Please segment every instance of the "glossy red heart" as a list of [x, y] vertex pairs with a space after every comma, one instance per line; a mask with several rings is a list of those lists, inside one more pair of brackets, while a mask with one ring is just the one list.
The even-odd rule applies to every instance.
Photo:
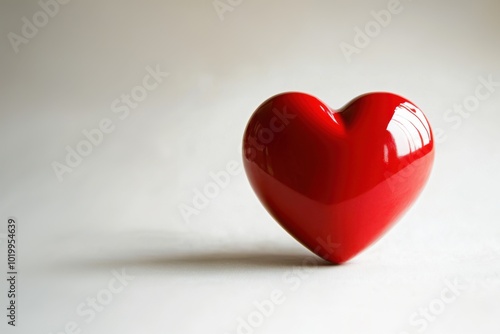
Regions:
[[337, 111], [332, 109], [315, 97], [302, 93], [293, 92], [276, 95], [260, 105], [250, 118], [243, 139], [243, 162], [249, 181], [261, 202], [279, 224], [296, 239], [313, 252], [332, 263], [342, 263], [353, 257], [381, 236], [415, 200], [429, 177], [434, 157], [434, 141], [430, 125], [421, 110], [405, 98], [389, 93], [369, 93], [356, 98]]

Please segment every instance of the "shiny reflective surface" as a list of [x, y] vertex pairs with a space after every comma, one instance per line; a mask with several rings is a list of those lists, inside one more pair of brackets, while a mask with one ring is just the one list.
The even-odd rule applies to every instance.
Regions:
[[284, 93], [268, 99], [254, 112], [246, 128], [243, 140], [243, 161], [248, 178], [259, 199], [273, 217], [296, 239], [316, 254], [333, 263], [341, 263], [350, 259], [382, 235], [416, 198], [429, 177], [434, 157], [434, 143], [430, 125], [421, 110], [408, 100], [390, 93], [371, 93], [358, 97], [336, 112], [313, 96], [301, 93]]

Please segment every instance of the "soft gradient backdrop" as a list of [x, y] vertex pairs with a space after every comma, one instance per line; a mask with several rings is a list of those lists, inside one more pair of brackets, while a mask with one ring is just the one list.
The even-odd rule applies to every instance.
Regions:
[[[377, 26], [373, 14], [392, 7], [391, 1], [306, 1], [222, 0], [215, 3], [211, 0], [181, 1], [73, 0], [65, 4], [48, 0], [36, 1], [1, 0], [0, 8], [0, 213], [0, 268], [6, 268], [6, 217], [15, 216], [19, 224], [18, 326], [14, 329], [6, 324], [5, 310], [0, 315], [2, 333], [285, 333], [498, 333], [500, 304], [499, 144], [500, 99], [500, 3], [496, 0], [464, 1], [401, 0], [397, 14]], [[246, 122], [257, 106], [273, 94], [292, 90], [309, 92], [335, 108], [368, 91], [391, 91], [415, 102], [429, 117], [438, 140], [434, 173], [418, 202], [383, 239], [343, 266], [302, 267], [311, 254], [280, 228], [259, 204], [241, 168], [231, 176], [229, 184], [199, 212], [184, 220], [179, 210], [211, 181], [210, 174], [220, 172], [233, 160], [241, 167], [240, 144]], [[83, 132], [98, 128], [104, 122], [108, 131], [82, 160], [58, 179], [53, 163], [66, 164], [67, 147], [74, 150], [86, 138]], [[142, 92], [143, 81], [150, 71], [160, 71], [157, 82], [149, 79], [147, 96], [127, 112], [122, 95]], [[274, 293], [281, 296], [266, 316], [258, 307]], [[453, 300], [444, 304], [442, 291], [459, 284]], [[475, 100], [476, 89], [485, 79], [496, 83], [479, 90], [489, 96]], [[342, 42], [355, 46], [363, 46], [347, 58], [341, 50]], [[0, 288], [2, 311], [7, 306], [7, 283], [3, 279]], [[367, 25], [373, 29], [368, 42], [354, 39]], [[51, 15], [39, 13], [45, 8]]]

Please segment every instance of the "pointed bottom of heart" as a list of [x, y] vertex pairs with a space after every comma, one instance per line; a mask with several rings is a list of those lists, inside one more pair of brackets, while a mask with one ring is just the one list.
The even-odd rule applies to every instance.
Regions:
[[[346, 262], [380, 238], [399, 218], [419, 195], [421, 188], [412, 185], [424, 183], [429, 176], [430, 170], [426, 173], [414, 172], [411, 165], [390, 177], [358, 196], [335, 203], [324, 204], [308, 198], [284, 185], [255, 165], [250, 164], [247, 168], [252, 169], [248, 174], [260, 185], [254, 189], [266, 208], [280, 225], [294, 238], [317, 255], [334, 264], [340, 264]], [[420, 159], [432, 159], [432, 156], [425, 156]]]

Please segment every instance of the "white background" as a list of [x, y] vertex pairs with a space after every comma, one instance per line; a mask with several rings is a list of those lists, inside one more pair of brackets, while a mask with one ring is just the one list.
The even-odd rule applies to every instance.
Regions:
[[[466, 1], [402, 0], [402, 10], [348, 61], [339, 47], [342, 42], [354, 44], [355, 30], [374, 20], [370, 12], [386, 9], [388, 1], [284, 1], [245, 0], [220, 18], [211, 1], [70, 1], [15, 53], [7, 34], [21, 34], [23, 16], [31, 20], [42, 9], [36, 1], [0, 1], [0, 160], [0, 233], [6, 233], [7, 216], [17, 217], [19, 228], [18, 327], [8, 327], [2, 310], [1, 333], [61, 333], [73, 321], [82, 333], [238, 333], [238, 321], [258, 312], [254, 303], [269, 299], [273, 290], [282, 291], [284, 300], [256, 327], [239, 333], [498, 333], [500, 329], [500, 230], [497, 188], [500, 180], [499, 125], [500, 86], [465, 117], [449, 110], [473, 96], [482, 76], [500, 83], [500, 6], [498, 0]], [[371, 91], [391, 91], [414, 101], [424, 112], [440, 135], [433, 174], [419, 200], [385, 237], [345, 265], [302, 268], [303, 260], [315, 258], [280, 228], [260, 205], [241, 170], [206, 208], [185, 222], [178, 209], [182, 203], [190, 206], [195, 192], [211, 181], [209, 173], [222, 171], [231, 160], [241, 165], [239, 147], [246, 122], [257, 106], [271, 95], [290, 90], [309, 92], [337, 109], [357, 95]], [[81, 131], [95, 128], [108, 117], [115, 127], [60, 183], [52, 166], [54, 161], [65, 163], [66, 145], [74, 148], [85, 138]], [[149, 66], [170, 73], [123, 121], [111, 108], [111, 103], [141, 84]], [[115, 270], [135, 277], [90, 321], [75, 310], [90, 297], [105, 296]], [[453, 301], [444, 304], [440, 293], [456, 280], [461, 286]], [[444, 306], [431, 320], [423, 320], [421, 308]], [[1, 266], [5, 268], [6, 236], [1, 234]], [[1, 309], [5, 310], [7, 283], [1, 279]]]

